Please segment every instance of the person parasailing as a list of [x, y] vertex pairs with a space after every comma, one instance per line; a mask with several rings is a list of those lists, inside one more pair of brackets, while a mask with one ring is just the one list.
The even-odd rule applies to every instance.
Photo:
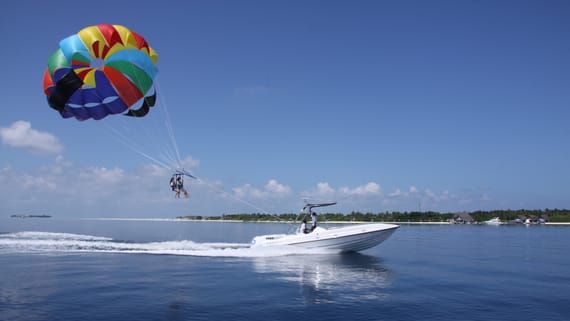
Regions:
[[182, 177], [182, 175], [179, 175], [176, 180], [177, 190], [177, 197], [180, 198], [180, 193], [183, 193], [185, 198], [187, 198], [190, 196], [184, 187], [184, 181]]
[[170, 184], [171, 190], [175, 192], [176, 190], [176, 175], [173, 175], [170, 180]]
[[183, 176], [187, 176], [194, 179], [198, 179], [183, 169], [181, 170], [176, 170], [174, 174], [172, 176], [170, 180], [170, 184], [171, 190], [175, 192], [175, 198], [180, 198], [181, 194], [183, 194], [185, 198], [189, 198], [189, 194], [187, 190], [185, 189]]

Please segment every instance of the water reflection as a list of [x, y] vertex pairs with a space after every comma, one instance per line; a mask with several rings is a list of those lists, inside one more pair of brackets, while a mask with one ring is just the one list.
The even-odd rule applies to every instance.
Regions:
[[57, 273], [53, 270], [53, 265], [49, 257], [41, 256], [36, 257], [34, 264], [18, 265], [18, 257], [4, 256], [0, 259], [0, 266], [2, 266], [2, 277], [0, 277], [0, 320], [47, 320], [52, 308], [45, 303], [56, 293], [57, 285]]
[[277, 279], [298, 283], [303, 297], [306, 303], [329, 303], [341, 301], [385, 300], [389, 295], [387, 290], [391, 285], [393, 277], [393, 272], [381, 265], [381, 261], [377, 257], [355, 253], [350, 254], [332, 255], [290, 256], [266, 258], [257, 258], [253, 261], [255, 272], [271, 274]]

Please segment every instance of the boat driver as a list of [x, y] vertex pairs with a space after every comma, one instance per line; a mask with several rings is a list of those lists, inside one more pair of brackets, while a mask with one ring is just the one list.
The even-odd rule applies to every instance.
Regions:
[[317, 214], [315, 212], [311, 212], [312, 223], [311, 230], [311, 231], [315, 229], [317, 226]]
[[307, 220], [305, 219], [303, 219], [300, 230], [301, 230], [302, 233], [307, 234], [311, 232], [311, 230], [307, 228]]

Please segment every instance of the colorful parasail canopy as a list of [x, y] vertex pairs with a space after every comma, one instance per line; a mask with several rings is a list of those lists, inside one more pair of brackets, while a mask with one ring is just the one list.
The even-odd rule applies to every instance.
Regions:
[[98, 120], [110, 115], [123, 113], [128, 116], [143, 117], [156, 102], [156, 92], [153, 85], [157, 71], [156, 64], [158, 56], [142, 36], [120, 25], [99, 24], [82, 29], [78, 33], [60, 41], [58, 50], [49, 58], [48, 67], [44, 73], [43, 86], [50, 107], [56, 110], [65, 118], [73, 117], [82, 121], [91, 118]]

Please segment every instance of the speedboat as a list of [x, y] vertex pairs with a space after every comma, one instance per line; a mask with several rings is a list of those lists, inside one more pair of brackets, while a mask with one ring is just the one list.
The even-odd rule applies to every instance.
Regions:
[[325, 229], [321, 227], [317, 227], [310, 233], [306, 234], [302, 232], [298, 232], [294, 234], [284, 234], [264, 235], [255, 237], [252, 241], [252, 247], [275, 246], [295, 246], [310, 249], [338, 250], [340, 252], [353, 252], [360, 251], [371, 248], [381, 243], [385, 240], [400, 226], [397, 225], [376, 223], [378, 224], [370, 224], [356, 225], [345, 227]]
[[485, 221], [484, 223], [490, 225], [498, 225], [502, 224], [502, 223], [499, 217], [495, 217], [495, 218]]
[[[305, 230], [299, 227], [293, 234], [278, 234], [257, 236], [252, 241], [252, 248], [258, 247], [279, 246], [293, 246], [308, 249], [330, 250], [341, 252], [353, 252], [360, 251], [371, 248], [378, 245], [387, 239], [399, 226], [392, 224], [374, 223], [372, 224], [360, 224], [343, 227], [330, 228], [328, 229], [318, 226], [311, 230]], [[312, 208], [333, 205], [337, 203], [322, 203], [320, 204], [308, 204], [304, 207], [302, 212], [308, 209], [308, 212], [304, 215], [313, 215]]]

